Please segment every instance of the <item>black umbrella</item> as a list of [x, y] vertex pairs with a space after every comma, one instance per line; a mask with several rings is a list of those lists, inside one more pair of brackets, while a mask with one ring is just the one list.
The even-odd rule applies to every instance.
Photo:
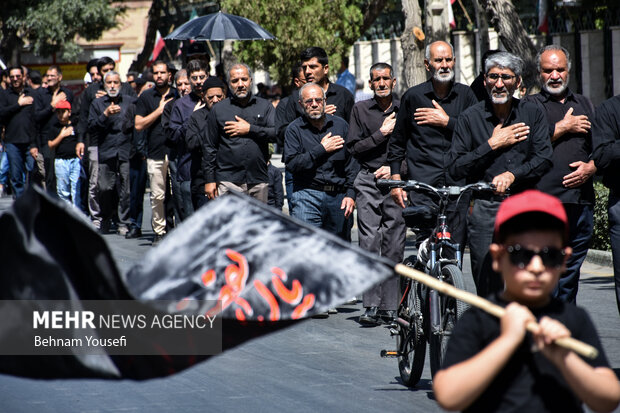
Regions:
[[276, 39], [273, 35], [251, 20], [238, 16], [220, 12], [215, 13], [199, 17], [188, 21], [164, 38], [167, 40], [209, 40], [213, 41], [234, 40], [267, 40]]

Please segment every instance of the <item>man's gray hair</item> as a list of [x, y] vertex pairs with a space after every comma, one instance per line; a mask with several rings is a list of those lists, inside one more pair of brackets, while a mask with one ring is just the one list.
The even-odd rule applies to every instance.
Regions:
[[232, 65], [228, 71], [228, 78], [229, 88], [230, 86], [230, 73], [234, 70], [242, 67], [246, 69], [250, 79], [253, 79], [253, 75], [252, 71], [249, 66], [243, 63], [236, 63]]
[[425, 59], [428, 61], [430, 61], [430, 49], [433, 44], [439, 42], [445, 43], [449, 45], [450, 46], [453, 58], [455, 58], [454, 48], [453, 47], [451, 43], [442, 41], [434, 41], [426, 46], [425, 51]]
[[186, 69], [180, 69], [180, 70], [176, 72], [174, 80], [175, 80], [175, 83], [178, 82], [179, 79], [183, 77], [188, 77], [188, 74]]
[[317, 87], [321, 90], [324, 101], [325, 101], [325, 92], [323, 88], [319, 85], [318, 84], [313, 82], [310, 82], [305, 84], [300, 88], [299, 95], [299, 101], [303, 103], [302, 95], [305, 88], [315, 86]]
[[569, 51], [565, 48], [559, 45], [551, 44], [553, 45], [548, 45], [543, 47], [537, 54], [535, 59], [539, 72], [541, 72], [541, 57], [544, 52], [549, 51], [560, 51], [564, 53], [566, 57], [567, 61], [567, 70], [570, 71], [572, 64]]
[[488, 57], [485, 61], [484, 68], [485, 66], [485, 74], [488, 74], [489, 70], [493, 68], [497, 67], [501, 69], [508, 69], [512, 71], [517, 78], [521, 76], [523, 72], [524, 62], [521, 58], [513, 54], [506, 52], [498, 52]]
[[104, 83], [109, 76], [114, 75], [119, 76], [119, 81], [120, 79], [120, 74], [117, 72], [113, 70], [109, 70], [104, 76]]

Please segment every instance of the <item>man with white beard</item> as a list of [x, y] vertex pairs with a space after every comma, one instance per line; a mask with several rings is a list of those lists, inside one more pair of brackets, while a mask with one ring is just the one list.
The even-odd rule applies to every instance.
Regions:
[[127, 112], [130, 106], [135, 103], [136, 98], [120, 93], [121, 87], [120, 74], [114, 71], [108, 71], [103, 78], [106, 95], [94, 100], [90, 107], [88, 119], [88, 132], [97, 139], [99, 164], [98, 173], [98, 194], [102, 220], [101, 225], [99, 229], [101, 233], [109, 233], [112, 219], [116, 218], [114, 212], [116, 200], [115, 191], [118, 195], [118, 233], [124, 235], [127, 231], [127, 227], [130, 221], [129, 213], [130, 199], [129, 172], [129, 157], [131, 145], [130, 138], [132, 130], [127, 128], [128, 124], [133, 126], [133, 122], [127, 122]]
[[470, 183], [479, 181], [492, 182], [496, 189], [495, 194], [476, 194], [472, 212], [467, 216], [468, 240], [470, 249], [472, 270], [478, 294], [485, 296], [501, 288], [501, 277], [492, 271], [490, 257], [487, 252], [492, 241], [496, 212], [508, 189], [512, 195], [534, 187], [538, 181], [551, 167], [552, 148], [549, 138], [549, 130], [544, 114], [532, 102], [524, 102], [512, 96], [521, 82], [523, 63], [521, 58], [506, 52], [501, 52], [488, 57], [485, 63], [485, 85], [490, 97], [462, 113], [455, 128], [450, 154], [449, 169], [452, 178]]
[[[442, 41], [437, 41], [427, 45], [425, 53], [425, 66], [430, 75], [429, 80], [409, 89], [403, 96], [392, 136], [389, 141], [387, 161], [391, 171], [391, 179], [401, 180], [401, 165], [406, 160], [409, 179], [414, 179], [438, 187], [463, 184], [464, 178], [454, 180], [448, 173], [450, 147], [457, 119], [462, 112], [478, 102], [474, 93], [468, 86], [454, 82], [454, 70], [455, 60], [453, 48], [450, 44]], [[467, 209], [467, 201], [463, 200], [459, 205], [459, 210], [453, 204], [448, 212], [448, 222], [455, 240], [464, 248], [466, 231], [465, 226], [465, 216]], [[406, 194], [400, 187], [391, 190], [391, 197], [401, 208], [405, 208], [408, 197], [413, 205], [428, 205], [435, 208], [438, 200], [421, 193], [413, 192]], [[430, 233], [418, 233], [418, 243], [428, 237]]]
[[562, 275], [554, 293], [556, 297], [564, 301], [575, 303], [578, 287], [581, 266], [586, 256], [593, 228], [594, 191], [592, 178], [597, 169], [591, 155], [593, 151], [590, 119], [594, 118], [594, 107], [587, 97], [572, 92], [568, 86], [571, 63], [569, 52], [563, 47], [556, 45], [550, 45], [541, 49], [536, 58], [538, 66], [542, 91], [538, 94], [526, 97], [524, 101], [535, 102], [547, 118], [550, 139], [553, 149], [552, 161], [553, 166], [541, 179], [537, 185], [538, 189], [558, 197], [562, 201], [568, 217], [569, 227], [569, 245], [574, 251], [566, 263], [566, 271]]

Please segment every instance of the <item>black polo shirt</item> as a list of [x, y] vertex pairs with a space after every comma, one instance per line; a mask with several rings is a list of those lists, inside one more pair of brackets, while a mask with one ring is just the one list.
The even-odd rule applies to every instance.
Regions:
[[347, 146], [362, 168], [374, 171], [382, 166], [387, 165], [387, 148], [391, 133], [385, 136], [381, 133], [380, 129], [385, 119], [393, 113], [398, 113], [400, 105], [400, 100], [392, 96], [392, 105], [384, 112], [380, 107], [375, 98], [358, 102], [354, 105], [349, 125], [347, 141]]
[[[146, 129], [144, 130], [146, 142], [146, 151], [148, 159], [160, 160], [164, 159], [168, 149], [166, 145], [166, 135], [161, 120], [161, 115]], [[136, 103], [135, 115], [145, 117], [151, 114], [158, 108], [162, 98], [161, 92], [156, 88], [152, 88], [143, 92], [139, 97]], [[174, 88], [170, 88], [166, 94], [165, 100], [175, 96], [176, 92]]]
[[596, 110], [596, 115], [592, 127], [593, 144], [594, 148], [593, 158], [598, 168], [604, 170], [603, 183], [608, 187], [616, 192], [620, 192], [620, 156], [620, 95], [616, 95], [602, 103]]
[[321, 142], [322, 138], [331, 131], [333, 137], [338, 135], [344, 138], [346, 143], [348, 131], [348, 123], [341, 118], [331, 115], [326, 115], [324, 126], [319, 130], [308, 122], [305, 116], [295, 120], [287, 127], [285, 135], [283, 160], [287, 169], [293, 174], [293, 185], [296, 190], [319, 186], [331, 185], [342, 188], [348, 197], [355, 199], [355, 192], [353, 186], [354, 181], [359, 170], [359, 166], [349, 151], [346, 146], [335, 152], [327, 153]]
[[[573, 172], [577, 168], [570, 168], [570, 164], [578, 161], [589, 162], [592, 151], [592, 134], [590, 130], [588, 133], [567, 133], [550, 143], [553, 149], [551, 169], [541, 178], [537, 185], [537, 189], [557, 197], [564, 203], [581, 204], [579, 203], [594, 204], [593, 182], [592, 178], [577, 188], [567, 188], [562, 185], [563, 177]], [[554, 100], [551, 95], [543, 90], [538, 94], [525, 97], [523, 101], [530, 101], [538, 105], [541, 111], [546, 114], [549, 130], [549, 139], [553, 136], [555, 129], [555, 124], [563, 119], [569, 108], [573, 108], [573, 116], [586, 115], [590, 121], [594, 121], [594, 108], [589, 99], [582, 95], [576, 94], [569, 90], [564, 103]]]
[[[338, 116], [348, 122], [350, 118], [352, 109], [355, 102], [354, 98], [350, 91], [344, 87], [330, 82], [327, 90], [325, 94], [326, 101], [326, 105], [335, 105], [336, 109], [335, 116]], [[278, 138], [283, 141], [286, 128], [290, 123], [299, 117], [305, 116], [302, 108], [299, 103], [299, 90], [295, 89], [291, 94], [285, 103], [283, 116], [278, 116], [276, 125], [276, 129], [278, 133]]]
[[510, 113], [502, 125], [506, 126], [522, 122], [530, 127], [530, 132], [527, 139], [507, 148], [503, 148], [493, 151], [488, 143], [488, 139], [492, 136], [493, 130], [500, 122], [494, 113], [490, 99], [481, 102], [462, 113], [458, 120], [454, 133], [450, 156], [449, 170], [454, 180], [465, 179], [468, 183], [482, 181], [491, 182], [494, 177], [508, 171], [516, 177], [510, 188], [511, 194], [534, 188], [540, 177], [546, 173], [551, 166], [552, 149], [548, 133], [548, 126], [544, 115], [535, 104], [512, 98], [512, 105]]
[[[115, 99], [105, 96], [95, 99], [90, 106], [88, 129], [90, 135], [96, 137], [98, 144], [98, 153], [99, 161], [105, 161], [116, 157], [120, 160], [128, 162], [131, 148], [131, 132], [127, 127], [128, 124], [132, 124], [133, 119], [128, 119], [133, 115], [133, 111], [131, 107], [135, 102], [135, 98], [125, 95], [120, 94]], [[121, 112], [106, 117], [103, 113], [113, 100], [117, 102], [121, 107]]]
[[[21, 106], [17, 103], [21, 93], [17, 93], [13, 88], [10, 87], [5, 90], [0, 90], [0, 124], [5, 126], [4, 142], [15, 144], [26, 144], [31, 147], [36, 145], [36, 131], [34, 117], [34, 104]], [[22, 93], [27, 96], [31, 96], [34, 98], [35, 93], [32, 89], [25, 87]]]
[[[274, 114], [275, 110], [270, 101], [256, 96], [251, 95], [246, 105], [242, 107], [236, 98], [230, 97], [214, 105], [208, 118], [206, 138], [203, 148], [205, 167], [204, 171], [206, 182], [219, 182], [226, 181], [236, 183], [258, 184], [268, 182], [267, 163], [269, 156], [269, 142], [275, 142]], [[250, 123], [250, 130], [247, 135], [231, 137], [224, 132], [225, 122], [236, 120], [235, 115]]]
[[[429, 80], [409, 89], [403, 96], [394, 131], [389, 141], [387, 161], [390, 165], [392, 174], [399, 174], [403, 160], [407, 160], [408, 177], [435, 186], [458, 184], [463, 179], [453, 180], [448, 173], [449, 159], [453, 133], [457, 120], [461, 113], [473, 105], [477, 104], [477, 99], [469, 87], [459, 83], [453, 83], [450, 91], [443, 99], [439, 99], [434, 92], [432, 82]], [[418, 125], [414, 117], [416, 108], [433, 108], [432, 100], [436, 101], [444, 110], [450, 118], [447, 127], [441, 127], [429, 125]]]

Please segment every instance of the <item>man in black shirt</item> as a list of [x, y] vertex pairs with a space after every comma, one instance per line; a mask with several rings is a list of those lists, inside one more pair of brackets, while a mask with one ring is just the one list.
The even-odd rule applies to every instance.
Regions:
[[99, 165], [98, 184], [99, 204], [101, 212], [101, 222], [100, 231], [105, 234], [109, 231], [116, 204], [114, 190], [118, 196], [118, 234], [126, 234], [129, 223], [129, 208], [130, 196], [129, 177], [130, 131], [126, 129], [127, 119], [127, 112], [135, 102], [135, 98], [122, 94], [120, 76], [117, 71], [109, 71], [104, 77], [104, 85], [107, 95], [96, 99], [91, 105], [88, 124], [90, 135], [96, 138], [98, 143], [98, 155]]
[[613, 259], [615, 288], [618, 311], [620, 312], [620, 179], [617, 179], [620, 175], [620, 95], [616, 95], [602, 103], [596, 110], [595, 118], [592, 124], [592, 133], [594, 150], [592, 156], [598, 168], [604, 171], [603, 182], [610, 190], [608, 202], [608, 212], [610, 239]]
[[[402, 161], [407, 160], [408, 177], [437, 187], [463, 184], [464, 178], [454, 179], [448, 174], [449, 156], [453, 132], [460, 114], [469, 107], [477, 103], [476, 98], [470, 88], [462, 84], [454, 82], [454, 67], [455, 61], [452, 45], [442, 41], [436, 41], [426, 47], [425, 66], [431, 77], [429, 80], [411, 88], [404, 95], [388, 150], [388, 162], [391, 167], [392, 179], [400, 180]], [[465, 219], [468, 203], [464, 198], [459, 205], [450, 205], [448, 212], [448, 221], [454, 241], [460, 243], [462, 251], [465, 247], [466, 231]], [[428, 205], [435, 208], [437, 200], [423, 193], [413, 192], [409, 194], [412, 205]], [[408, 196], [401, 188], [393, 188], [391, 194], [397, 204], [404, 208], [406, 204]], [[419, 242], [431, 235], [422, 231], [418, 236]]]
[[[135, 131], [145, 131], [147, 166], [150, 185], [150, 197], [152, 213], [152, 227], [156, 237], [162, 238], [166, 232], [166, 220], [164, 206], [168, 166], [168, 149], [166, 145], [166, 136], [161, 121], [161, 115], [166, 104], [174, 98], [175, 90], [169, 86], [170, 75], [167, 64], [162, 61], [156, 61], [152, 66], [152, 71], [155, 87], [144, 91], [140, 96], [136, 104], [135, 121]], [[132, 228], [127, 235], [128, 239], [140, 236], [138, 228]]]
[[28, 171], [32, 171], [38, 152], [35, 140], [36, 134], [33, 105], [35, 93], [29, 88], [25, 87], [24, 69], [18, 65], [8, 68], [10, 87], [0, 93], [0, 123], [5, 126], [4, 142], [5, 150], [9, 165], [11, 187], [16, 197], [20, 196], [25, 188], [25, 178]]
[[203, 158], [202, 146], [206, 140], [207, 126], [207, 121], [212, 108], [216, 104], [222, 101], [226, 98], [226, 93], [227, 87], [218, 77], [209, 76], [203, 85], [203, 98], [205, 106], [193, 112], [188, 121], [185, 136], [185, 145], [191, 156], [190, 172], [191, 182], [192, 202], [195, 210], [201, 207], [207, 200], [206, 192], [207, 188], [207, 184], [205, 181], [203, 167]]
[[542, 90], [539, 94], [528, 96], [522, 100], [536, 103], [542, 112], [546, 114], [553, 151], [552, 158], [552, 168], [542, 177], [537, 185], [537, 189], [556, 196], [562, 201], [568, 217], [569, 227], [569, 245], [574, 250], [566, 265], [566, 271], [562, 274], [554, 294], [558, 298], [564, 301], [575, 303], [579, 285], [580, 268], [586, 256], [593, 228], [593, 216], [594, 194], [592, 177], [596, 172], [595, 162], [591, 159], [592, 147], [592, 139], [590, 119], [594, 118], [594, 107], [587, 97], [572, 92], [568, 86], [571, 63], [568, 51], [561, 46], [550, 45], [543, 48], [537, 55], [537, 59]]
[[212, 108], [207, 125], [207, 130], [203, 147], [204, 171], [206, 184], [205, 189], [208, 198], [212, 199], [230, 190], [245, 193], [266, 203], [268, 199], [268, 184], [267, 163], [269, 156], [269, 142], [275, 142], [274, 109], [270, 101], [252, 95], [251, 90], [252, 80], [250, 68], [244, 64], [235, 64], [229, 71], [229, 85], [232, 95]]
[[287, 169], [293, 174], [293, 192], [290, 198], [294, 206], [292, 216], [333, 233], [350, 242], [351, 216], [355, 206], [355, 192], [353, 186], [359, 167], [345, 146], [348, 129], [347, 122], [337, 116], [325, 114], [325, 93], [322, 87], [313, 83], [308, 83], [300, 89], [300, 104], [304, 104], [306, 115], [295, 120], [288, 127], [285, 134], [283, 159]]
[[[86, 150], [88, 155], [89, 167], [88, 207], [91, 219], [96, 228], [100, 228], [101, 218], [100, 207], [98, 204], [98, 196], [97, 192], [99, 187], [97, 181], [99, 175], [98, 160], [98, 142], [96, 136], [89, 134], [89, 128], [90, 106], [95, 99], [106, 96], [106, 91], [103, 83], [103, 78], [106, 73], [115, 69], [115, 61], [109, 57], [105, 56], [97, 60], [97, 76], [93, 77], [93, 81], [82, 94], [80, 101], [80, 109], [78, 127], [78, 145], [76, 145], [76, 150], [78, 157], [82, 158]], [[120, 93], [131, 97], [135, 97], [136, 93], [130, 85], [126, 83], [121, 83]], [[101, 80], [98, 83], [97, 78]]]
[[472, 211], [467, 220], [472, 272], [479, 295], [484, 296], [500, 288], [500, 277], [492, 272], [487, 252], [492, 240], [494, 220], [500, 203], [508, 189], [514, 194], [534, 187], [539, 179], [551, 166], [552, 149], [548, 135], [548, 126], [544, 116], [535, 105], [512, 97], [520, 84], [523, 62], [521, 58], [506, 52], [501, 52], [488, 57], [485, 63], [485, 85], [490, 97], [467, 110], [459, 117], [454, 132], [450, 156], [449, 171], [454, 180], [466, 179], [467, 183], [482, 181], [490, 182], [495, 185], [496, 194], [487, 196], [477, 195]]
[[[179, 219], [184, 220], [194, 212], [191, 191], [191, 155], [185, 144], [185, 138], [188, 121], [193, 112], [205, 106], [203, 95], [202, 86], [208, 77], [208, 68], [202, 60], [191, 60], [186, 67], [191, 86], [191, 92], [175, 101], [169, 118], [167, 134], [168, 142], [172, 145], [170, 162], [173, 194], [178, 205]], [[166, 121], [162, 113], [162, 124]]]
[[[347, 89], [337, 84], [330, 82], [328, 77], [329, 71], [328, 57], [324, 49], [317, 47], [309, 47], [300, 54], [301, 67], [305, 77], [305, 82], [312, 82], [317, 84], [322, 87], [326, 95], [325, 113], [331, 115], [339, 116], [348, 122], [354, 102], [354, 97]], [[289, 124], [294, 120], [304, 115], [304, 109], [299, 103], [299, 91], [294, 89], [285, 107], [285, 113], [276, 126], [278, 131], [285, 131], [285, 125]]]
[[46, 189], [50, 191], [55, 191], [54, 165], [53, 161], [54, 157], [47, 143], [49, 135], [49, 130], [53, 125], [58, 123], [58, 118], [54, 113], [56, 106], [59, 102], [66, 101], [73, 105], [74, 96], [71, 90], [61, 85], [62, 77], [62, 72], [59, 66], [53, 65], [46, 70], [47, 88], [40, 88], [35, 95], [34, 106], [34, 116], [39, 128], [39, 133], [38, 146], [39, 152], [43, 157], [44, 164]]
[[[354, 105], [350, 121], [347, 142], [347, 147], [360, 164], [360, 170], [354, 182], [356, 194], [359, 243], [361, 248], [384, 256], [397, 263], [403, 260], [406, 228], [402, 215], [402, 210], [391, 197], [388, 189], [377, 188], [376, 179], [388, 179], [391, 174], [387, 159], [387, 147], [395, 124], [400, 102], [392, 93], [396, 82], [391, 66], [385, 63], [376, 63], [370, 69], [370, 88], [375, 92], [372, 99], [360, 101]], [[363, 306], [367, 309], [359, 319], [360, 324], [378, 325], [378, 311], [393, 312], [398, 308], [398, 277], [394, 277], [365, 292], [363, 296]]]

